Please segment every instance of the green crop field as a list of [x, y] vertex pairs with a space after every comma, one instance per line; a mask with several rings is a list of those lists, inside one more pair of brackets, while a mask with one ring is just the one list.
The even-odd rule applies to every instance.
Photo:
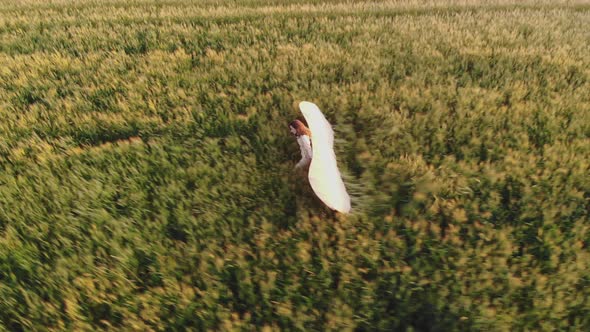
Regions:
[[[590, 1], [441, 1], [147, 0], [0, 0], [0, 331], [193, 330], [590, 331]], [[296, 104], [305, 99], [317, 103], [335, 129], [337, 159], [353, 203], [352, 215], [332, 214], [314, 195], [303, 172], [292, 169], [300, 157], [298, 145], [288, 131], [288, 122], [301, 116]]]

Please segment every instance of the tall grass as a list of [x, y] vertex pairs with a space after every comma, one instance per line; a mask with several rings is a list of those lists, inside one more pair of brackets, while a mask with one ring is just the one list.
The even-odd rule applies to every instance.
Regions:
[[[325, 1], [286, 2], [254, 0], [218, 1], [34, 1], [5, 1], [0, 9], [0, 298], [0, 328], [7, 330], [200, 330], [237, 329], [338, 330], [588, 330], [590, 326], [590, 176], [590, 29], [590, 7], [586, 2], [500, 1], [423, 2], [419, 1], [347, 2]], [[357, 212], [349, 216], [333, 215], [313, 195], [303, 175], [293, 171], [299, 149], [287, 130], [287, 122], [300, 115], [295, 105], [302, 100], [316, 101], [336, 129], [336, 152]]]

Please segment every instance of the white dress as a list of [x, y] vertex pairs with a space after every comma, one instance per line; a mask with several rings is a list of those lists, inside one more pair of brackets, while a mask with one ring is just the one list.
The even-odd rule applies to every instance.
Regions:
[[311, 162], [313, 154], [312, 150], [310, 137], [306, 135], [301, 135], [297, 136], [297, 141], [300, 147], [302, 159], [296, 164], [296, 168], [304, 167], [308, 166]]
[[[311, 157], [313, 152], [313, 158], [311, 161], [308, 173], [308, 179], [315, 194], [329, 207], [334, 210], [344, 213], [349, 213], [351, 209], [351, 202], [338, 168], [335, 153], [333, 149], [334, 141], [334, 133], [330, 124], [316, 105], [312, 103], [303, 101], [299, 105], [300, 109], [304, 116], [311, 132], [314, 138], [313, 145], [309, 144], [309, 137], [298, 139], [299, 144], [302, 148], [302, 156], [304, 152], [304, 147], [307, 154]], [[304, 162], [304, 157], [300, 163]]]

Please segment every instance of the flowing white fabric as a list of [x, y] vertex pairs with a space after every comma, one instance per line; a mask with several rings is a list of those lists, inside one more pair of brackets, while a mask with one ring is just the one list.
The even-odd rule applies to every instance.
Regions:
[[313, 156], [309, 169], [308, 178], [312, 188], [317, 196], [330, 208], [343, 213], [349, 213], [351, 208], [350, 198], [347, 192], [337, 165], [336, 157], [333, 149], [334, 139], [334, 133], [329, 122], [326, 119], [318, 107], [313, 103], [304, 101], [299, 104], [299, 107], [304, 116], [312, 134], [312, 148]]

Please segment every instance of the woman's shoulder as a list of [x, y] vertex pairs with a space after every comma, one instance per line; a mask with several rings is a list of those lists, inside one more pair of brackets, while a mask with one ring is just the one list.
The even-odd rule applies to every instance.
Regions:
[[299, 135], [297, 138], [298, 141], [308, 142], [310, 141], [310, 137], [307, 135]]

